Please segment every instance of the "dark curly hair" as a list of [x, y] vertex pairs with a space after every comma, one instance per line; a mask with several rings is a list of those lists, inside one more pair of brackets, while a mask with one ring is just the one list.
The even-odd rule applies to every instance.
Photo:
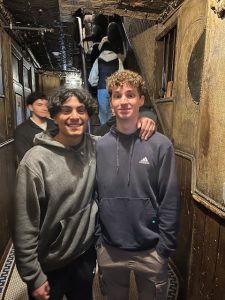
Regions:
[[31, 92], [33, 93], [29, 94], [26, 100], [27, 105], [32, 105], [36, 100], [40, 99], [44, 100], [48, 100], [46, 95], [44, 94], [40, 91], [35, 91], [37, 92]]
[[69, 98], [73, 96], [77, 98], [82, 104], [84, 104], [88, 114], [90, 118], [94, 112], [95, 107], [94, 106], [94, 102], [92, 97], [90, 93], [86, 90], [82, 88], [67, 89], [65, 88], [58, 91], [54, 95], [49, 97], [48, 107], [50, 115], [53, 119], [61, 110], [61, 107], [65, 101]]

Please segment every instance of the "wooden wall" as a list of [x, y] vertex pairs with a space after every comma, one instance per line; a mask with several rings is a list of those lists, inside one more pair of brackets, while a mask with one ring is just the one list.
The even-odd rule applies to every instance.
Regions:
[[13, 146], [13, 142], [10, 142], [4, 146], [0, 146], [0, 179], [1, 183], [0, 196], [0, 237], [1, 235], [0, 244], [0, 261], [9, 240], [11, 236], [12, 220], [12, 200], [14, 187], [15, 171], [16, 164], [15, 163], [15, 158]]
[[1, 128], [0, 128], [2, 137], [0, 145], [0, 218], [0, 265], [1, 263], [1, 258], [7, 245], [11, 235], [12, 219], [12, 201], [14, 186], [15, 172], [16, 164], [13, 143], [14, 122], [15, 118], [14, 104], [12, 100], [13, 98], [13, 84], [11, 64], [11, 42], [9, 37], [6, 32], [0, 29], [1, 51], [2, 55], [1, 58], [1, 66], [0, 71], [2, 75], [0, 102], [1, 102]]
[[195, 200], [191, 192], [191, 184], [192, 164], [193, 160], [178, 152], [176, 156], [177, 160], [177, 168], [180, 181], [182, 202], [182, 206], [180, 222], [180, 230], [178, 236], [178, 245], [176, 253], [172, 257], [178, 271], [178, 275], [180, 280], [180, 287], [179, 300], [201, 300], [205, 299], [216, 300], [225, 300], [224, 288], [225, 276], [224, 270], [225, 262], [225, 220], [207, 209]]
[[[0, 187], [0, 252], [0, 267], [4, 257], [3, 256], [10, 240], [13, 219], [12, 210], [12, 200], [14, 193], [16, 166], [16, 158], [14, 148], [14, 131], [18, 121], [17, 115], [19, 104], [20, 104], [22, 122], [26, 116], [25, 96], [33, 90], [35, 89], [34, 72], [34, 68], [32, 64], [25, 59], [20, 48], [2, 28], [0, 28], [0, 108]], [[15, 68], [13, 66], [12, 55], [15, 54], [16, 59]], [[18, 104], [16, 95], [18, 95], [21, 102]]]
[[[225, 107], [224, 103], [225, 95], [225, 87], [224, 83], [225, 73], [225, 25], [224, 18], [220, 19], [211, 9], [211, 0], [186, 0], [180, 8], [169, 18], [162, 23], [152, 27], [132, 38], [132, 44], [138, 57], [139, 64], [147, 82], [151, 100], [156, 112], [163, 131], [173, 141], [177, 156], [177, 164], [181, 188], [182, 210], [177, 250], [173, 257], [181, 281], [180, 300], [196, 300], [203, 299], [218, 300], [225, 299], [223, 288], [225, 281], [224, 269], [225, 257], [225, 208], [223, 196], [223, 185], [225, 181]], [[160, 62], [158, 58], [160, 47], [158, 42], [159, 38], [168, 32], [175, 24], [177, 28], [177, 33], [174, 80], [173, 85], [172, 98], [159, 98], [155, 89], [159, 74]]]
[[177, 153], [176, 158], [178, 177], [180, 181], [181, 196], [182, 200], [181, 206], [180, 227], [178, 234], [177, 247], [177, 251], [172, 257], [178, 271], [178, 275], [180, 282], [180, 300], [185, 300], [186, 289], [188, 285], [189, 279], [189, 269], [191, 250], [191, 246], [193, 223], [193, 200], [191, 194], [191, 182], [192, 164], [191, 159], [181, 155]]
[[41, 90], [45, 93], [48, 94], [55, 90], [59, 88], [61, 83], [60, 82], [60, 78], [58, 74], [57, 73], [49, 72], [43, 72], [45, 73], [41, 73], [38, 75], [39, 89]]

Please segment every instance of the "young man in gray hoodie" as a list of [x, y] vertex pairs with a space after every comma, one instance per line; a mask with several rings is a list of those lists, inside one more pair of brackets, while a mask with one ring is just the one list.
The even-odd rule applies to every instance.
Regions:
[[96, 138], [85, 133], [88, 120], [93, 111], [91, 95], [84, 90], [73, 89], [58, 93], [50, 102], [49, 111], [58, 127], [57, 131], [53, 133], [41, 133], [35, 136], [34, 147], [26, 153], [18, 168], [17, 177], [15, 207], [14, 206], [15, 220], [13, 238], [17, 268], [22, 278], [27, 284], [31, 299], [45, 299], [61, 300], [65, 294], [68, 300], [73, 299], [92, 299], [92, 287], [93, 273], [96, 259], [93, 247], [93, 232], [97, 208], [92, 196], [96, 166], [95, 153]]
[[[62, 300], [64, 295], [70, 300], [79, 299], [92, 300], [92, 292], [93, 272], [96, 260], [93, 244], [95, 219], [97, 208], [92, 196], [96, 169], [95, 145], [97, 138], [86, 133], [87, 124], [93, 110], [93, 100], [87, 91], [80, 89], [62, 90], [50, 100], [49, 111], [57, 126], [55, 132], [41, 133], [35, 136], [34, 147], [27, 152], [18, 167], [14, 208], [14, 221], [13, 240], [17, 267], [20, 275], [28, 287], [30, 299], [47, 300]], [[149, 128], [149, 123], [143, 127]]]

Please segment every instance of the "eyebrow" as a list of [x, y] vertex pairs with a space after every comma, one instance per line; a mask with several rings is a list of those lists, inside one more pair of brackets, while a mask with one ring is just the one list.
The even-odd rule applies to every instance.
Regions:
[[[124, 93], [128, 93], [129, 91], [129, 93], [132, 92], [132, 93], [136, 91], [134, 90], [128, 90]], [[112, 92], [113, 94], [118, 93], [123, 93], [120, 91], [114, 91]]]
[[[67, 104], [64, 105], [64, 104], [60, 107], [71, 107], [69, 108], [73, 107]], [[77, 108], [84, 107], [86, 106], [83, 104], [79, 104], [81, 105], [77, 106]]]

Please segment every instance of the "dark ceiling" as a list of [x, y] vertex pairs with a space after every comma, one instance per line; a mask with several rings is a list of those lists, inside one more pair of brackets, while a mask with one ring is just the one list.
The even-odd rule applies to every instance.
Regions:
[[79, 54], [79, 49], [75, 40], [76, 33], [75, 30], [75, 19], [74, 14], [79, 8], [91, 10], [95, 13], [98, 12], [108, 15], [116, 14], [127, 17], [151, 20], [157, 22], [161, 20], [179, 6], [184, 0], [104, 0], [89, 0], [89, 1], [75, 0], [3, 0], [3, 7], [9, 12], [12, 17], [12, 23], [7, 25], [11, 27], [15, 36], [20, 38], [23, 42], [23, 47], [31, 49], [41, 68], [45, 70], [71, 70], [74, 66], [75, 57]]
[[[12, 14], [13, 18], [14, 33], [21, 35], [25, 42], [24, 47], [30, 48], [42, 68], [47, 70], [60, 69], [62, 70], [66, 68], [70, 69], [73, 65], [73, 23], [71, 22], [66, 23], [61, 21], [58, 0], [13, 0], [4, 0], [4, 5], [8, 11]], [[28, 29], [17, 30], [15, 29], [19, 27], [25, 27]], [[60, 52], [59, 56], [54, 55], [55, 52]]]

